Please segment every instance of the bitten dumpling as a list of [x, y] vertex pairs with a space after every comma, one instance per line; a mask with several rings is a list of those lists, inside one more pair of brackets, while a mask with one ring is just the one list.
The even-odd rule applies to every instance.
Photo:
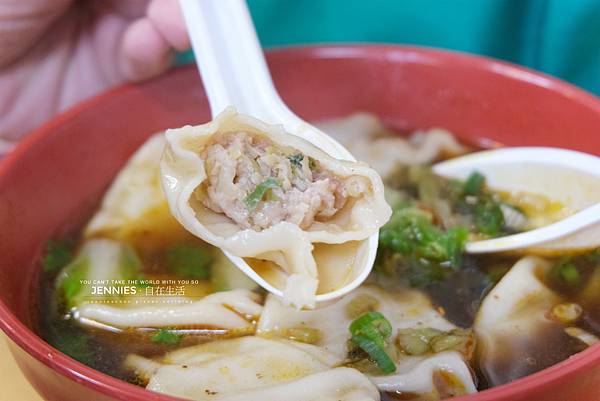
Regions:
[[[343, 244], [353, 241], [363, 241], [376, 232], [389, 218], [391, 211], [384, 199], [382, 181], [378, 174], [365, 164], [334, 159], [307, 141], [287, 133], [279, 126], [266, 124], [249, 116], [241, 115], [230, 107], [210, 123], [194, 127], [190, 126], [166, 131], [167, 143], [161, 164], [162, 182], [172, 214], [188, 230], [200, 238], [237, 256], [273, 261], [287, 278], [282, 290], [286, 299], [296, 306], [312, 306], [319, 286], [319, 270], [313, 254], [313, 244]], [[327, 269], [343, 270], [348, 278], [353, 277], [352, 266], [332, 266], [328, 263]], [[354, 252], [361, 247], [347, 247]], [[338, 257], [330, 260], [350, 260]]]

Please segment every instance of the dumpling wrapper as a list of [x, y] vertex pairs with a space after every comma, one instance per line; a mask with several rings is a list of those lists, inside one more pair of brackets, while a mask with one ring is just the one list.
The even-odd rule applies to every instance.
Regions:
[[424, 131], [419, 130], [406, 137], [394, 134], [389, 131], [377, 116], [369, 113], [359, 112], [346, 117], [327, 120], [317, 124], [319, 128], [334, 138], [353, 154], [357, 159], [366, 162], [384, 178], [393, 172], [398, 163], [413, 165], [432, 163], [441, 157], [456, 156], [467, 152], [468, 148], [459, 143], [449, 131], [438, 128], [434, 128]]
[[[241, 316], [259, 316], [262, 311], [259, 295], [248, 290], [238, 289], [210, 294], [199, 299], [186, 296], [162, 296], [158, 298], [145, 295], [143, 288], [136, 288], [137, 294], [123, 295], [92, 295], [92, 287], [106, 283], [109, 287], [112, 280], [125, 280], [133, 278], [127, 276], [132, 271], [131, 260], [137, 259], [132, 248], [122, 243], [107, 239], [91, 239], [84, 243], [77, 254], [73, 263], [67, 266], [58, 276], [57, 285], [73, 274], [90, 283], [81, 285], [79, 290], [72, 298], [73, 316], [79, 321], [85, 324], [106, 326], [116, 328], [196, 326], [250, 332], [255, 331], [252, 323]], [[79, 268], [79, 272], [72, 271]]]
[[[168, 213], [168, 209], [160, 180], [160, 159], [166, 143], [164, 134], [160, 133], [152, 136], [132, 155], [114, 180], [103, 198], [101, 206], [85, 228], [84, 233], [87, 237], [102, 235], [108, 235], [115, 239], [122, 239], [128, 229], [136, 227], [143, 223], [144, 218], [154, 213], [155, 220], [159, 220], [164, 227], [166, 219], [168, 226], [178, 224]], [[159, 212], [167, 211], [167, 216], [158, 216]]]
[[[129, 297], [134, 304], [120, 307], [99, 303], [84, 303], [76, 310], [75, 317], [81, 321], [88, 324], [100, 323], [107, 326], [125, 329], [130, 328], [153, 328], [185, 326], [183, 327], [199, 327], [249, 333], [253, 332], [254, 328], [251, 322], [243, 318], [242, 315], [257, 316], [261, 313], [260, 296], [248, 290], [238, 289], [208, 295], [199, 300], [191, 300], [184, 297], [161, 297], [157, 305], [155, 297], [151, 303], [149, 298]], [[144, 306], [144, 301], [153, 304], [148, 306]]]
[[366, 377], [356, 370], [347, 368], [331, 368], [340, 361], [336, 357], [315, 346], [283, 340], [274, 340], [251, 336], [236, 339], [216, 341], [175, 351], [167, 354], [157, 362], [135, 355], [129, 355], [125, 362], [126, 367], [148, 381], [147, 389], [171, 395], [196, 400], [231, 401], [238, 400], [284, 400], [311, 401], [323, 400], [358, 401], [379, 400], [379, 394], [376, 388]]
[[[407, 290], [392, 294], [384, 291], [377, 286], [363, 285], [341, 299], [319, 309], [299, 311], [285, 305], [276, 297], [269, 295], [257, 326], [257, 334], [265, 336], [278, 335], [287, 329], [308, 327], [319, 330], [322, 337], [315, 345], [343, 360], [347, 353], [347, 342], [351, 336], [348, 328], [353, 320], [347, 313], [348, 304], [357, 297], [368, 295], [378, 301], [378, 310], [390, 321], [393, 333], [405, 328], [432, 328], [447, 332], [457, 327], [445, 319], [432, 307], [428, 297], [417, 291]], [[384, 391], [427, 393], [435, 391], [433, 376], [434, 372], [440, 370], [454, 374], [461, 382], [468, 393], [475, 392], [476, 388], [467, 364], [458, 352], [446, 352], [430, 356], [405, 356], [397, 364], [397, 372], [387, 376], [374, 376], [370, 378]]]
[[548, 318], [552, 307], [562, 302], [562, 298], [548, 287], [542, 280], [552, 267], [551, 263], [539, 257], [529, 256], [521, 258], [490, 292], [485, 297], [477, 313], [474, 328], [478, 345], [478, 358], [481, 369], [492, 386], [503, 384], [532, 373], [563, 360], [569, 356], [564, 345], [571, 339], [564, 331], [564, 326]]
[[[273, 261], [288, 275], [286, 287], [282, 289], [286, 300], [298, 307], [306, 306], [313, 307], [319, 279], [318, 269], [312, 252], [314, 243], [341, 244], [351, 241], [363, 241], [376, 232], [390, 218], [391, 210], [385, 201], [382, 181], [375, 171], [364, 164], [337, 160], [333, 158], [303, 139], [286, 133], [281, 126], [267, 124], [248, 116], [236, 113], [234, 109], [229, 108], [207, 124], [167, 130], [166, 135], [168, 143], [161, 163], [163, 187], [173, 215], [190, 232], [208, 242], [238, 257], [249, 257]], [[339, 211], [329, 220], [321, 222], [315, 221], [304, 231], [298, 225], [283, 221], [260, 231], [242, 228], [223, 213], [217, 213], [207, 208], [196, 198], [195, 191], [207, 178], [205, 162], [200, 155], [215, 133], [243, 132], [265, 136], [277, 145], [293, 148], [318, 161], [323, 168], [340, 177], [361, 176], [369, 180], [370, 186], [368, 192]], [[339, 266], [339, 269], [348, 270], [348, 266]]]

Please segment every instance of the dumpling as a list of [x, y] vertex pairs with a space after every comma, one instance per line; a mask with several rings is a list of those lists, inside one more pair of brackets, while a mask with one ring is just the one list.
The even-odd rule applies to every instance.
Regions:
[[[360, 163], [336, 160], [301, 138], [285, 133], [282, 127], [266, 124], [229, 108], [210, 123], [194, 127], [189, 126], [167, 131], [167, 145], [161, 164], [163, 185], [172, 213], [185, 228], [202, 239], [236, 256], [262, 259], [274, 262], [285, 272], [287, 279], [283, 290], [286, 299], [297, 306], [313, 306], [319, 278], [312, 244], [342, 244], [354, 241], [363, 241], [375, 233], [389, 218], [391, 211], [384, 199], [382, 181], [375, 171]], [[347, 272], [350, 267], [345, 264], [336, 268]], [[348, 250], [356, 253], [358, 246]]]
[[127, 368], [134, 371], [137, 376], [148, 381], [146, 389], [195, 400], [231, 401], [238, 400], [277, 400], [281, 399], [302, 401], [323, 400], [358, 401], [379, 400], [379, 394], [376, 388], [366, 377], [356, 370], [347, 368], [332, 368], [340, 361], [336, 357], [315, 346], [283, 340], [275, 340], [251, 336], [236, 339], [216, 341], [175, 351], [167, 354], [159, 360], [151, 360], [135, 355], [129, 355], [125, 362]]
[[414, 393], [423, 395], [425, 399], [443, 399], [477, 392], [470, 369], [458, 352], [447, 351], [421, 358], [412, 357], [397, 364], [397, 372], [391, 375], [370, 376], [371, 381], [382, 391], [394, 393]]
[[[375, 286], [363, 285], [341, 299], [327, 306], [314, 310], [305, 310], [299, 311], [285, 305], [275, 297], [269, 294], [257, 327], [257, 336], [290, 337], [309, 330], [316, 331], [313, 335], [317, 340], [312, 343], [341, 359], [345, 359], [348, 353], [347, 342], [350, 338], [349, 325], [356, 316], [354, 312], [365, 307], [372, 307], [383, 314], [390, 322], [394, 333], [401, 329], [435, 329], [444, 332], [457, 328], [441, 316], [432, 306], [428, 298], [418, 291], [405, 290], [394, 294], [390, 294]], [[437, 372], [443, 371], [451, 375], [462, 393], [470, 393], [476, 390], [469, 368], [461, 354], [452, 350], [431, 355], [427, 354], [416, 356], [405, 355], [397, 361], [397, 372], [389, 376], [370, 375], [371, 380], [383, 391], [396, 392], [412, 392], [422, 394], [436, 393], [435, 379]]]
[[[261, 311], [260, 296], [247, 290], [239, 289], [211, 294], [199, 300], [186, 299], [185, 297], [162, 297], [158, 306], [155, 298], [153, 303], [141, 297], [128, 297], [131, 303], [121, 307], [98, 303], [84, 303], [77, 310], [74, 317], [87, 324], [99, 323], [107, 326], [126, 329], [130, 328], [197, 327], [233, 331], [237, 334], [252, 334], [254, 330], [251, 319], [247, 319], [242, 316], [259, 316]], [[154, 305], [143, 306], [144, 301]]]
[[330, 135], [343, 145], [359, 160], [366, 162], [379, 173], [382, 177], [386, 177], [393, 172], [398, 163], [414, 165], [430, 163], [442, 157], [451, 157], [466, 153], [468, 149], [458, 142], [451, 133], [443, 129], [435, 128], [425, 131], [417, 131], [407, 138], [392, 134], [375, 115], [367, 113], [356, 113], [346, 117], [324, 121], [318, 124], [319, 128]]
[[315, 344], [322, 347], [327, 351], [342, 359], [346, 357], [347, 351], [346, 341], [350, 338], [349, 325], [357, 317], [348, 312], [358, 300], [363, 303], [375, 303], [378, 310], [390, 321], [394, 332], [400, 329], [408, 328], [427, 327], [447, 331], [456, 327], [442, 317], [432, 306], [426, 296], [419, 292], [406, 290], [393, 295], [373, 285], [363, 285], [342, 298], [328, 305], [312, 310], [306, 310], [298, 311], [286, 305], [275, 296], [269, 295], [257, 326], [257, 334], [262, 335], [284, 336], [287, 329], [310, 328], [320, 330], [320, 340]]
[[[222, 329], [239, 333], [254, 333], [254, 328], [251, 319], [260, 315], [262, 308], [260, 296], [248, 290], [238, 289], [206, 295], [198, 292], [199, 288], [195, 288], [197, 297], [186, 295], [153, 297], [147, 293], [148, 288], [140, 287], [127, 281], [139, 278], [140, 262], [134, 250], [130, 246], [108, 239], [93, 239], [85, 242], [72, 262], [57, 277], [57, 287], [72, 312], [73, 317], [83, 324], [121, 329], [132, 328], [141, 328], [191, 326]], [[119, 294], [107, 294], [93, 293], [93, 288], [124, 288]]]
[[131, 239], [138, 232], [154, 227], [153, 234], [158, 236], [160, 231], [171, 233], [180, 231], [185, 232], [170, 214], [160, 181], [160, 158], [166, 143], [164, 134], [160, 133], [152, 136], [134, 153], [112, 183], [104, 197], [100, 208], [87, 225], [84, 232], [86, 237], [93, 237], [104, 236], [119, 240]]
[[539, 257], [527, 256], [518, 261], [485, 298], [477, 314], [474, 327], [477, 338], [480, 369], [490, 385], [497, 385], [509, 382], [545, 368], [565, 359], [575, 352], [583, 350], [587, 345], [592, 335], [577, 327], [570, 327], [569, 323], [564, 324], [552, 318], [553, 308], [558, 305], [574, 305], [565, 302], [560, 295], [547, 286], [545, 281], [552, 267], [552, 263]]

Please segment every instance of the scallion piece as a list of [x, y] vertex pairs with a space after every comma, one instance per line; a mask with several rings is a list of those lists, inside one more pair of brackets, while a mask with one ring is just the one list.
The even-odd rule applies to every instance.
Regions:
[[370, 335], [367, 333], [373, 333], [385, 340], [385, 339], [389, 338], [392, 332], [392, 328], [390, 323], [380, 312], [372, 311], [364, 314], [353, 321], [350, 325], [350, 332], [354, 335]]
[[578, 270], [573, 263], [567, 262], [560, 265], [559, 270], [560, 277], [563, 281], [569, 285], [574, 286], [579, 284], [580, 280], [580, 275]]
[[269, 189], [274, 189], [280, 187], [279, 183], [275, 178], [269, 177], [264, 181], [256, 186], [254, 190], [245, 198], [244, 202], [246, 206], [249, 210], [255, 209], [263, 198]]
[[160, 328], [153, 334], [151, 338], [152, 342], [165, 344], [168, 345], [178, 345], [184, 335], [174, 332], [168, 328]]
[[464, 187], [464, 192], [468, 195], [478, 195], [483, 189], [485, 182], [485, 177], [479, 172], [475, 171], [470, 174], [465, 182]]
[[384, 373], [391, 373], [396, 370], [396, 366], [385, 350], [386, 341], [391, 335], [392, 331], [392, 327], [390, 323], [381, 313], [372, 311], [364, 314], [351, 323], [349, 329], [352, 335], [351, 340], [352, 342], [366, 352]]
[[71, 259], [72, 255], [71, 251], [71, 247], [68, 242], [59, 240], [50, 240], [46, 245], [45, 253], [42, 259], [42, 265], [45, 272], [55, 272], [59, 269], [67, 265]]
[[386, 374], [392, 373], [396, 371], [396, 366], [392, 360], [386, 352], [384, 348], [371, 339], [361, 335], [352, 336], [352, 341], [358, 346], [366, 352], [370, 357], [378, 366], [381, 371]]

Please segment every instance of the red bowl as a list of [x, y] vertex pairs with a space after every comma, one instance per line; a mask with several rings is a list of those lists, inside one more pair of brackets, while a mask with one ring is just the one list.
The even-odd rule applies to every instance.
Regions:
[[[194, 66], [175, 70], [159, 79], [142, 85], [120, 87], [80, 105], [56, 118], [28, 137], [0, 164], [0, 326], [12, 340], [10, 348], [26, 377], [45, 399], [61, 401], [102, 400], [175, 400], [107, 376], [75, 361], [48, 345], [34, 333], [37, 272], [36, 261], [47, 239], [84, 220], [98, 202], [104, 190], [132, 152], [151, 134], [165, 128], [204, 122], [209, 119], [209, 108]], [[542, 145], [563, 147], [600, 154], [600, 101], [579, 89], [538, 73], [489, 59], [427, 49], [393, 46], [335, 46], [286, 49], [269, 52], [268, 59], [277, 87], [289, 106], [308, 121], [345, 115], [358, 110], [374, 112], [395, 128], [404, 129], [438, 126], [448, 128], [464, 140], [485, 145]], [[461, 399], [485, 401], [587, 401], [600, 400], [600, 344], [550, 368], [526, 378]]]

